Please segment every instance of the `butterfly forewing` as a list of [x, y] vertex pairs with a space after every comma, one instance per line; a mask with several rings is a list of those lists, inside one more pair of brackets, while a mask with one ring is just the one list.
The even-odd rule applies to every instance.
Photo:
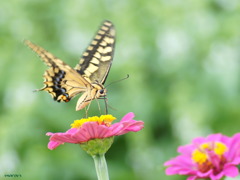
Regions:
[[37, 53], [49, 68], [45, 72], [43, 76], [44, 77], [44, 81], [45, 87], [44, 87], [39, 90], [43, 90], [49, 92], [52, 96], [54, 100], [59, 101], [63, 101], [67, 102], [78, 93], [85, 91], [90, 84], [82, 77], [72, 68], [56, 57], [42, 48], [34, 44], [29, 41], [25, 41], [25, 42], [31, 49]]
[[115, 30], [113, 24], [109, 21], [104, 21], [102, 25], [96, 34], [94, 38], [89, 46], [83, 54], [80, 60], [79, 64], [77, 64], [75, 68], [79, 74], [86, 78], [89, 81], [93, 83], [93, 82], [97, 82], [103, 84], [104, 84], [110, 69], [112, 63], [114, 50], [115, 40]]

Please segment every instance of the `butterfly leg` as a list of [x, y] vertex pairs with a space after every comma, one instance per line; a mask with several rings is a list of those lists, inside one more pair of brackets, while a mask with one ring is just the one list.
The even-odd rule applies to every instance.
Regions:
[[104, 98], [105, 106], [105, 113], [108, 114], [108, 105], [107, 102], [108, 104], [108, 99], [106, 98]]
[[100, 115], [101, 115], [101, 111], [100, 104], [97, 98], [96, 100], [98, 107]]
[[90, 108], [92, 100], [91, 102], [90, 100], [90, 102], [86, 108], [85, 107], [86, 114], [86, 118], [88, 114], [87, 114]]
[[[108, 99], [106, 97], [102, 97], [95, 100], [101, 99], [104, 99], [105, 105], [105, 114], [108, 114]], [[98, 104], [100, 113], [101, 113], [100, 106], [99, 102], [97, 100]]]
[[85, 111], [85, 118], [89, 117], [88, 116], [88, 108], [86, 107], [84, 107]]

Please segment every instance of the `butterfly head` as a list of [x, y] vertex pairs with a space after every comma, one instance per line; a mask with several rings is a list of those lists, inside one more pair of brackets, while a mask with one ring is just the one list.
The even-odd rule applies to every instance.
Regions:
[[104, 87], [103, 89], [98, 90], [99, 97], [105, 97], [107, 95], [107, 91]]
[[96, 93], [95, 97], [98, 98], [105, 97], [107, 95], [107, 91], [106, 88], [103, 87], [103, 85], [96, 83], [98, 84], [91, 84], [95, 87], [93, 88], [97, 91], [95, 91]]

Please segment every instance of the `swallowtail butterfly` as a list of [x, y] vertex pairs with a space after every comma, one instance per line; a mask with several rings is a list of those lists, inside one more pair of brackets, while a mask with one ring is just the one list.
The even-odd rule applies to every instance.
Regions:
[[115, 40], [115, 30], [113, 24], [109, 21], [104, 21], [95, 36], [91, 43], [83, 54], [78, 64], [73, 68], [68, 65], [41, 47], [38, 46], [27, 40], [25, 42], [30, 48], [38, 54], [43, 61], [49, 68], [45, 72], [43, 76], [44, 78], [44, 87], [37, 91], [46, 91], [51, 94], [53, 99], [59, 102], [68, 102], [79, 93], [83, 93], [78, 100], [76, 107], [76, 111], [80, 110], [89, 104], [92, 100], [100, 98], [104, 98], [106, 95], [106, 89], [104, 88], [104, 84], [108, 75], [110, 68], [112, 63], [114, 50]]

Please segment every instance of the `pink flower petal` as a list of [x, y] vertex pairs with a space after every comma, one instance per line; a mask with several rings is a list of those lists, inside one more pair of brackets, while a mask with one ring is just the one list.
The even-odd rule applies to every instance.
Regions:
[[65, 144], [63, 143], [52, 141], [51, 140], [48, 144], [48, 148], [51, 150], [55, 149], [57, 147], [62, 144]]
[[84, 124], [83, 125], [73, 136], [72, 134], [72, 138], [77, 139], [78, 139], [78, 143], [86, 142], [87, 141], [91, 139], [100, 138], [98, 139], [109, 137], [109, 128], [104, 125], [99, 125], [95, 122], [88, 122]]
[[186, 179], [189, 180], [196, 180], [197, 176], [190, 176]]
[[124, 116], [121, 121], [123, 122], [124, 121], [128, 121], [134, 118], [135, 116], [133, 112], [130, 112]]
[[134, 115], [133, 113], [128, 113], [128, 114], [124, 116], [120, 122], [118, 123], [113, 124], [110, 128], [113, 133], [114, 136], [121, 135], [126, 133], [130, 131], [136, 132], [142, 129], [144, 126], [143, 127], [144, 122], [142, 121], [138, 121], [131, 119], [135, 116]]
[[223, 173], [227, 176], [231, 177], [235, 177], [239, 175], [239, 171], [237, 167], [233, 166], [227, 166], [229, 167], [225, 167], [223, 171]]

